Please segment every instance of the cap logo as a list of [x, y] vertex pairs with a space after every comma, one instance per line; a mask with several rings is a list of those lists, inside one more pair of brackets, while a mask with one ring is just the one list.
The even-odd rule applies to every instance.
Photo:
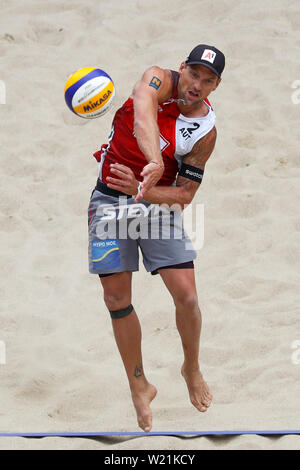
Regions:
[[205, 49], [202, 55], [201, 60], [205, 60], [211, 63], [214, 63], [215, 58], [217, 53], [209, 49]]

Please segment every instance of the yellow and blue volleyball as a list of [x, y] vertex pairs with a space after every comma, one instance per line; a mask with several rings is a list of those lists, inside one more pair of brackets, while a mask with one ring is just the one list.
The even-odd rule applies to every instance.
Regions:
[[85, 67], [72, 74], [68, 79], [65, 86], [65, 101], [70, 110], [80, 117], [91, 119], [99, 117], [105, 114], [110, 108], [113, 102], [115, 95], [115, 89], [114, 84], [111, 78], [107, 73], [100, 69], [95, 67]]

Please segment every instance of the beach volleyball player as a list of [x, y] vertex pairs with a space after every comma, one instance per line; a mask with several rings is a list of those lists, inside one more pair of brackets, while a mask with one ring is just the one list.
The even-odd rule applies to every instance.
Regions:
[[[134, 88], [131, 96], [115, 114], [108, 143], [94, 154], [99, 163], [99, 176], [89, 204], [89, 272], [99, 275], [103, 289], [105, 302], [111, 316], [115, 339], [124, 364], [139, 425], [144, 431], [149, 432], [152, 427], [152, 416], [150, 405], [158, 390], [147, 380], [143, 365], [141, 346], [141, 329], [137, 314], [131, 299], [132, 272], [139, 270], [138, 258], [140, 249], [146, 270], [154, 274], [159, 273], [174, 302], [176, 310], [176, 324], [181, 338], [184, 358], [181, 373], [186, 382], [191, 402], [201, 412], [206, 412], [212, 402], [212, 394], [200, 371], [199, 360], [199, 349], [201, 326], [201, 316], [197, 296], [193, 261], [196, 255], [183, 228], [180, 237], [174, 235], [180, 210], [169, 211], [170, 236], [165, 237], [160, 225], [156, 232], [151, 232], [149, 228], [153, 208], [163, 205], [182, 207], [191, 203], [203, 177], [205, 165], [214, 148], [216, 139], [215, 113], [207, 97], [218, 87], [225, 64], [224, 54], [215, 47], [201, 44], [194, 48], [177, 72], [154, 66], [146, 70]], [[139, 219], [139, 229], [132, 230], [134, 215]], [[128, 228], [131, 222], [131, 233], [121, 233], [124, 228], [124, 217]], [[109, 234], [108, 226], [115, 221], [114, 229]], [[151, 290], [151, 282], [146, 288]]]

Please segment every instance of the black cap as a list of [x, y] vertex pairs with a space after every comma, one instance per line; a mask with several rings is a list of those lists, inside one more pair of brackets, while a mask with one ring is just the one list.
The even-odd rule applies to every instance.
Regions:
[[193, 49], [186, 60], [186, 64], [189, 65], [198, 64], [203, 65], [207, 67], [213, 71], [220, 78], [225, 66], [225, 57], [223, 53], [215, 47], [207, 45], [201, 44]]

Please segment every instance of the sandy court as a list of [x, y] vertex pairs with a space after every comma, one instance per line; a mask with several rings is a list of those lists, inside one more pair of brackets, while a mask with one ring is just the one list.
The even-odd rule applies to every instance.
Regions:
[[[183, 2], [178, 0], [153, 1], [139, 0], [110, 1], [109, 6], [102, 0], [73, 1], [0, 0], [0, 80], [6, 87], [5, 105], [0, 98], [1, 187], [0, 208], [1, 301], [0, 308], [0, 339], [6, 346], [6, 364], [0, 364], [0, 432], [71, 432], [138, 431], [136, 419], [123, 368], [113, 337], [109, 315], [105, 307], [97, 277], [88, 273], [87, 248], [87, 206], [97, 175], [97, 164], [91, 154], [107, 141], [114, 112], [127, 98], [135, 82], [146, 68], [154, 64], [176, 70], [197, 43], [214, 44], [225, 53], [226, 64], [222, 83], [210, 99], [217, 115], [218, 138], [215, 151], [207, 165], [204, 180], [193, 202], [205, 205], [205, 241], [196, 261], [196, 279], [203, 319], [201, 342], [201, 361], [204, 374], [214, 394], [214, 404], [207, 414], [199, 414], [189, 402], [185, 385], [180, 375], [182, 352], [175, 321], [172, 301], [159, 276], [149, 276], [142, 267], [134, 276], [133, 301], [143, 328], [144, 371], [160, 392], [152, 405], [154, 431], [246, 430], [263, 429], [300, 429], [300, 353], [291, 346], [300, 336], [299, 292], [300, 272], [300, 247], [299, 182], [300, 172], [299, 127], [300, 104], [296, 104], [293, 84], [300, 79], [300, 7], [297, 1], [284, 0], [240, 2], [229, 0]], [[0, 448], [78, 448], [167, 449], [300, 448], [300, 436], [269, 437], [241, 436], [232, 438], [201, 438], [147, 437], [124, 439], [99, 440], [49, 438], [35, 441], [18, 438], [0, 438]], [[117, 93], [113, 108], [104, 117], [90, 121], [75, 116], [66, 107], [63, 94], [65, 81], [72, 72], [84, 66], [99, 66], [113, 77]]]

